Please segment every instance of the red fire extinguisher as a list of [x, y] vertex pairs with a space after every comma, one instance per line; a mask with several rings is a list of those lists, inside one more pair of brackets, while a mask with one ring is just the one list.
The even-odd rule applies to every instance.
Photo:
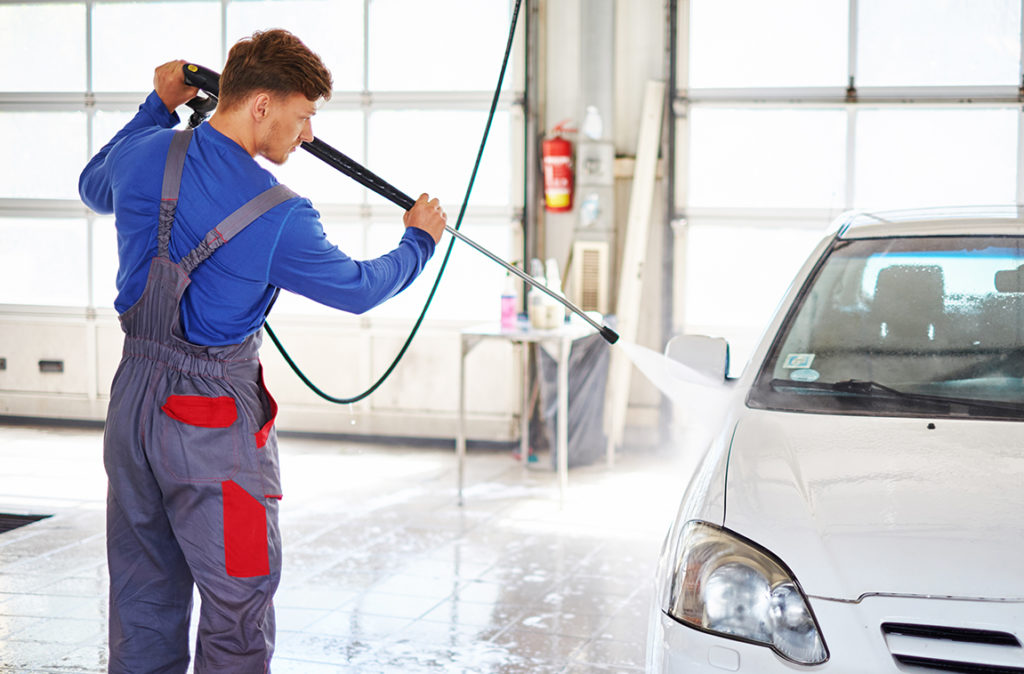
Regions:
[[544, 178], [545, 205], [547, 210], [553, 212], [566, 212], [572, 210], [573, 184], [572, 143], [563, 136], [574, 131], [565, 126], [568, 120], [564, 120], [552, 128], [552, 135], [542, 140], [542, 162]]

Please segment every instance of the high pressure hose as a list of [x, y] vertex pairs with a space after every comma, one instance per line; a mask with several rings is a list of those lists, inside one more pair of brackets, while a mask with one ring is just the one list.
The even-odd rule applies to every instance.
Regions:
[[[372, 394], [390, 376], [406, 353], [423, 321], [436, 292], [451, 254], [456, 238], [463, 241], [576, 313], [596, 328], [606, 341], [613, 344], [619, 337], [613, 330], [596, 322], [569, 301], [540, 284], [520, 270], [509, 264], [458, 231], [465, 215], [496, 110], [510, 54], [522, 0], [516, 0], [503, 59], [496, 88], [492, 99], [483, 134], [466, 191], [454, 228], [446, 225], [445, 230], [453, 235], [425, 304], [402, 347], [384, 373], [368, 388], [360, 394], [349, 397], [339, 397], [328, 394], [315, 385], [302, 371], [291, 357], [268, 323], [264, 323], [265, 330], [287, 363], [305, 385], [324, 400], [337, 404], [353, 404]], [[315, 137], [312, 142], [301, 143], [304, 149], [331, 166], [406, 210], [412, 207], [414, 200], [410, 197], [321, 140]], [[208, 97], [197, 97], [186, 104], [194, 110], [189, 122], [189, 126], [197, 126], [216, 105], [219, 88], [219, 74], [194, 64], [186, 64], [183, 68], [186, 83], [204, 90]]]
[[[422, 323], [438, 288], [455, 243], [453, 238], [447, 248], [439, 270], [423, 308], [404, 343], [390, 365], [372, 385], [360, 394], [346, 398], [331, 396], [312, 383], [301, 371], [291, 358], [269, 325], [265, 324], [266, 332], [291, 368], [312, 391], [327, 401], [338, 404], [352, 404], [361, 400], [377, 390], [396, 368], [410, 346]], [[454, 229], [458, 230], [461, 226], [482, 158], [499, 98], [510, 54], [521, 1], [517, 0], [514, 10], [504, 55], [497, 84], [491, 104], [481, 141], [462, 205], [459, 212]]]

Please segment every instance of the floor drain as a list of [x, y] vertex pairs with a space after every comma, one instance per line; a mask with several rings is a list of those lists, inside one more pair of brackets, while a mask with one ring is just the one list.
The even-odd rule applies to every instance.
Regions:
[[10, 531], [18, 528], [46, 518], [51, 517], [51, 515], [21, 515], [4, 513], [0, 513], [0, 534], [6, 533]]

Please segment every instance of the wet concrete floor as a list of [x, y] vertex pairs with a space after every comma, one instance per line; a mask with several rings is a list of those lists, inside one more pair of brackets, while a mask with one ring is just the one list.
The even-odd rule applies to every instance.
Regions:
[[[572, 468], [563, 504], [546, 454], [527, 471], [504, 450], [469, 450], [464, 506], [456, 505], [454, 450], [287, 436], [280, 438], [284, 491], [281, 512], [285, 569], [276, 599], [278, 634], [273, 673], [384, 672], [563, 673], [642, 671], [652, 579], [660, 544], [686, 481], [677, 456], [663, 449], [621, 452], [614, 468], [601, 465]], [[0, 512], [54, 516], [0, 535], [0, 672], [24, 674], [40, 672], [95, 673], [106, 671], [106, 572], [104, 541], [105, 476], [102, 467], [101, 430], [0, 425]]]

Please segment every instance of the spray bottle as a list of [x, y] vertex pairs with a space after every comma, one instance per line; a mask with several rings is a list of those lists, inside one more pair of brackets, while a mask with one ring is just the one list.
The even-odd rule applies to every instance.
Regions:
[[515, 283], [511, 273], [506, 273], [505, 285], [501, 297], [501, 316], [500, 323], [502, 330], [509, 330], [515, 328], [517, 319]]
[[[527, 309], [530, 325], [535, 329], [545, 329], [546, 318], [545, 313], [545, 295], [535, 289], [531, 289], [528, 293], [527, 305]], [[546, 284], [544, 266], [542, 262], [536, 258], [530, 260], [530, 274], [534, 280], [541, 284]]]
[[[565, 321], [566, 313], [565, 309], [562, 305], [552, 298], [545, 296], [546, 304], [546, 317], [545, 321], [547, 329], [555, 329], [562, 325]], [[551, 290], [562, 296], [562, 283], [558, 264], [556, 258], [550, 258], [546, 261], [545, 270], [545, 284]]]

